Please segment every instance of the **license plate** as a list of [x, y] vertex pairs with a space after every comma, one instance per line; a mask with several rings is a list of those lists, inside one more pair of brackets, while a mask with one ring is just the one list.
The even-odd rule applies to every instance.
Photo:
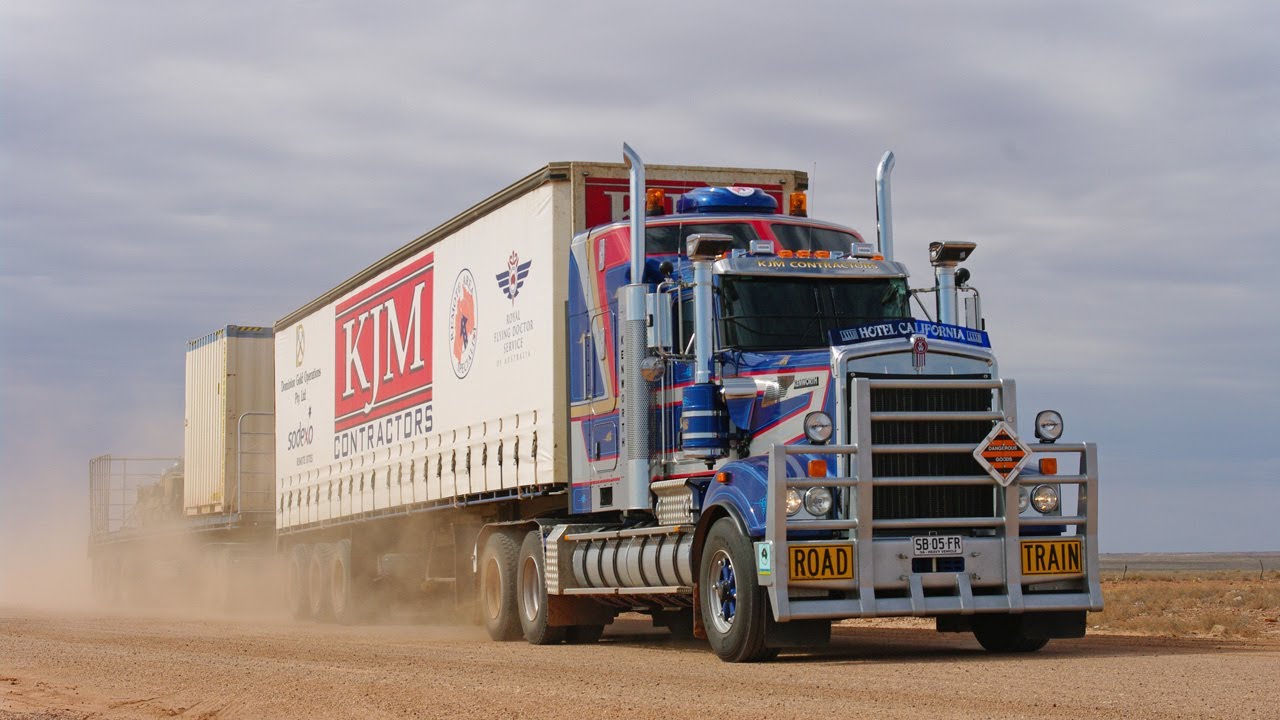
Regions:
[[963, 554], [963, 538], [959, 535], [949, 535], [943, 536], [931, 535], [929, 536], [916, 536], [912, 538], [914, 556], [921, 557], [960, 555]]
[[793, 581], [846, 580], [853, 578], [853, 545], [841, 544], [812, 544], [810, 545], [793, 545], [789, 546], [789, 578]]
[[1057, 539], [1053, 540], [1022, 540], [1021, 545], [1021, 569], [1023, 575], [1041, 575], [1078, 574], [1082, 572], [1082, 542], [1077, 539]]

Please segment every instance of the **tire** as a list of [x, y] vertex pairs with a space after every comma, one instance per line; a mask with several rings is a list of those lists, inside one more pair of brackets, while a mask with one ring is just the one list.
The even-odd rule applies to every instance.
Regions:
[[309, 596], [309, 572], [312, 548], [309, 544], [298, 544], [291, 547], [288, 559], [288, 570], [286, 584], [286, 600], [288, 609], [292, 617], [297, 620], [305, 620], [311, 618], [311, 606]]
[[358, 605], [361, 599], [359, 592], [355, 589], [351, 557], [351, 540], [343, 539], [334, 545], [329, 564], [329, 585], [330, 607], [334, 620], [339, 624], [350, 625], [361, 621]]
[[1029, 637], [1024, 633], [1020, 616], [1010, 615], [984, 615], [973, 618], [973, 634], [982, 647], [989, 652], [1005, 654], [1016, 653], [1028, 653], [1038, 651], [1048, 643], [1048, 637]]
[[545, 581], [545, 553], [540, 530], [531, 530], [525, 537], [520, 549], [519, 564], [516, 576], [518, 614], [523, 635], [528, 642], [535, 645], [557, 644], [565, 638], [566, 632], [565, 627], [552, 627], [548, 625], [548, 600]]
[[766, 623], [769, 611], [766, 593], [758, 584], [754, 567], [754, 557], [750, 541], [740, 533], [735, 522], [728, 517], [715, 521], [702, 548], [699, 576], [699, 600], [710, 646], [720, 659], [727, 662], [752, 662], [771, 658], [777, 654], [766, 646]]
[[605, 629], [603, 625], [576, 625], [564, 628], [564, 638], [566, 643], [573, 645], [586, 645], [598, 643], [603, 634]]
[[329, 578], [330, 570], [330, 559], [334, 551], [334, 545], [326, 543], [318, 543], [314, 547], [308, 566], [308, 595], [311, 618], [319, 622], [328, 622], [332, 620], [332, 610]]
[[520, 550], [511, 536], [495, 531], [487, 540], [482, 555], [479, 569], [480, 579], [480, 608], [482, 620], [489, 635], [494, 641], [511, 641], [519, 639], [522, 633], [518, 612], [516, 597], [517, 568]]

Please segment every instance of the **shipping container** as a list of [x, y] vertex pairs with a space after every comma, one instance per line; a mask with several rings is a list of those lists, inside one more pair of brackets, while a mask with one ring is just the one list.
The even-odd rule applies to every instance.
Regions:
[[188, 343], [185, 368], [184, 479], [184, 513], [189, 516], [268, 514], [272, 512], [274, 491], [273, 352], [272, 333], [269, 328], [229, 325]]
[[[627, 168], [621, 164], [569, 162], [549, 164], [364, 269], [332, 291], [281, 320], [275, 327], [277, 473], [277, 526], [281, 533], [444, 504], [465, 504], [560, 489], [569, 482], [568, 359], [566, 323], [571, 238], [587, 228], [623, 219], [629, 211]], [[648, 165], [648, 188], [664, 190], [667, 211], [684, 191], [713, 184], [761, 187], [781, 202], [786, 193], [807, 188], [807, 175], [797, 171]]]

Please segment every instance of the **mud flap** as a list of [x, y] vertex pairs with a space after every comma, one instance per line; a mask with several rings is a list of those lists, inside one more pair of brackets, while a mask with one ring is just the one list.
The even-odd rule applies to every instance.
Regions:
[[796, 620], [784, 623], [775, 622], [770, 612], [766, 622], [766, 646], [770, 648], [799, 648], [824, 646], [829, 644], [831, 636], [831, 620]]

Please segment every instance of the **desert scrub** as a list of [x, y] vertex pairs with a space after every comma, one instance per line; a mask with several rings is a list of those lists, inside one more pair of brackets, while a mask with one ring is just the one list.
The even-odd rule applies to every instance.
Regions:
[[1251, 575], [1234, 571], [1217, 573], [1130, 573], [1127, 579], [1121, 580], [1113, 573], [1103, 577], [1104, 612], [1090, 615], [1089, 624], [1093, 629], [1177, 637], [1202, 636], [1251, 638], [1280, 633], [1277, 624], [1280, 614], [1280, 574], [1272, 572]]

